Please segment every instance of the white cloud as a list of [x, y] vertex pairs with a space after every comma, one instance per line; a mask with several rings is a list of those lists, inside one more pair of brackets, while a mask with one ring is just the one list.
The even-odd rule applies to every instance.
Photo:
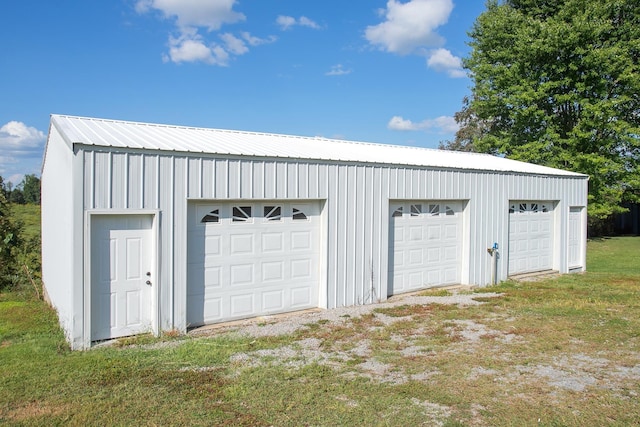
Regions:
[[342, 64], [338, 64], [331, 67], [330, 71], [326, 72], [325, 75], [329, 76], [333, 76], [346, 75], [351, 73], [353, 71], [350, 69], [344, 69]]
[[224, 42], [226, 47], [226, 50], [233, 54], [238, 55], [242, 55], [248, 52], [248, 48], [243, 40], [236, 37], [229, 33], [225, 33], [220, 36]]
[[203, 27], [211, 31], [220, 29], [223, 24], [230, 24], [247, 19], [245, 15], [232, 10], [237, 0], [138, 0], [135, 6], [137, 13], [145, 13], [153, 9], [160, 11], [165, 18], [176, 18], [176, 25], [181, 28]]
[[227, 32], [220, 34], [221, 44], [209, 40], [203, 34], [220, 30], [223, 25], [237, 23], [246, 19], [245, 15], [234, 10], [237, 0], [136, 0], [135, 9], [140, 15], [154, 10], [160, 12], [165, 19], [170, 19], [175, 21], [174, 35], [169, 35], [168, 45], [169, 51], [163, 54], [163, 61], [176, 63], [197, 62], [220, 66], [228, 66], [231, 59], [235, 56], [246, 54], [249, 50], [249, 46], [257, 46], [273, 42], [277, 39], [273, 36], [264, 39], [253, 36], [247, 32], [242, 32], [237, 35]]
[[26, 126], [24, 123], [16, 121], [11, 121], [0, 127], [0, 149], [14, 151], [27, 151], [42, 147], [46, 138], [45, 134], [35, 128]]
[[315, 29], [321, 29], [321, 26], [314, 21], [304, 16], [297, 19], [290, 16], [281, 15], [276, 18], [276, 23], [280, 26], [281, 30], [288, 30], [295, 26], [301, 26], [310, 28]]
[[223, 66], [227, 66], [229, 59], [229, 53], [220, 46], [215, 44], [207, 45], [203, 38], [193, 30], [176, 37], [170, 36], [169, 41], [169, 53], [164, 56], [164, 60], [176, 63], [189, 62], [203, 62], [209, 64]]
[[288, 16], [282, 16], [282, 15], [277, 17], [276, 22], [280, 27], [283, 30], [287, 30], [289, 29], [296, 24], [296, 19], [292, 17]]
[[411, 0], [405, 3], [395, 0], [388, 0], [386, 9], [380, 10], [380, 15], [384, 17], [385, 21], [377, 25], [367, 27], [365, 31], [365, 37], [371, 44], [391, 53], [404, 54], [412, 53], [421, 48], [439, 46], [443, 44], [445, 40], [435, 31], [438, 27], [446, 23], [453, 8], [453, 0]]
[[460, 128], [453, 117], [449, 116], [440, 116], [434, 119], [426, 119], [420, 122], [413, 122], [410, 120], [405, 119], [400, 116], [393, 116], [387, 124], [388, 129], [402, 131], [434, 131], [438, 133], [454, 133]]
[[0, 174], [7, 180], [17, 185], [21, 180], [23, 175], [29, 173], [39, 174], [40, 166], [42, 159], [42, 152], [46, 139], [46, 135], [41, 131], [17, 121], [11, 121], [0, 127]]
[[265, 39], [253, 36], [248, 32], [243, 32], [242, 31], [241, 36], [249, 45], [254, 46], [258, 46], [264, 44], [272, 43], [276, 41], [278, 37], [272, 36], [265, 38]]
[[462, 67], [462, 63], [460, 58], [455, 56], [448, 50], [443, 48], [439, 48], [430, 52], [430, 55], [427, 61], [428, 67], [440, 72], [447, 72], [450, 77], [458, 78], [467, 76]]

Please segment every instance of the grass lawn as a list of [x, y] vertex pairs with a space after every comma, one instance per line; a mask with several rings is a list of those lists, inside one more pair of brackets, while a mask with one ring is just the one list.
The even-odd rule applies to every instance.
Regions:
[[158, 339], [146, 336], [125, 340], [118, 346], [98, 348], [84, 352], [70, 352], [57, 325], [55, 315], [44, 303], [8, 293], [0, 294], [0, 423], [12, 425], [293, 425], [373, 425], [396, 426], [423, 425], [587, 426], [640, 425], [640, 238], [623, 237], [588, 242], [588, 273], [530, 282], [507, 282], [465, 296], [483, 304], [463, 306], [447, 303], [448, 293], [432, 292], [433, 304], [382, 304], [363, 315], [343, 315], [340, 322], [316, 321], [286, 334], [274, 336], [249, 336], [230, 329], [207, 336], [169, 336]]
[[40, 232], [40, 216], [41, 212], [40, 205], [32, 204], [26, 204], [22, 205], [18, 204], [11, 204], [11, 209], [14, 216], [19, 219], [23, 226], [23, 238], [32, 238], [38, 236]]

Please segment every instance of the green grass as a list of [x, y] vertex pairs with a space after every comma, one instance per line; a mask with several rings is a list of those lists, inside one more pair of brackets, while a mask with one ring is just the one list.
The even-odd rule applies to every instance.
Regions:
[[[640, 238], [616, 238], [588, 242], [588, 272], [535, 282], [505, 282], [489, 290], [502, 293], [501, 298], [481, 298], [484, 304], [467, 308], [448, 305], [401, 305], [390, 308], [378, 308], [371, 314], [343, 318], [343, 323], [314, 322], [294, 334], [275, 337], [251, 338], [224, 331], [211, 337], [143, 336], [123, 341], [120, 347], [103, 347], [84, 352], [70, 352], [52, 310], [40, 301], [14, 293], [0, 293], [0, 425], [244, 425], [249, 426], [350, 425], [447, 425], [564, 426], [639, 425], [640, 413]], [[322, 363], [303, 351], [302, 340], [316, 340], [321, 351], [332, 363]], [[380, 374], [366, 368], [373, 362], [383, 368]], [[365, 356], [357, 352], [365, 343], [368, 352]], [[283, 348], [295, 349], [296, 354], [281, 352]], [[395, 321], [386, 325], [378, 315]]]
[[611, 238], [601, 238], [594, 240], [588, 241], [587, 262], [587, 267], [588, 271], [596, 273], [627, 274], [636, 275], [640, 270], [640, 238], [626, 237], [613, 237]]
[[33, 238], [39, 236], [40, 232], [40, 217], [41, 209], [40, 205], [32, 204], [26, 204], [22, 205], [18, 204], [11, 204], [11, 210], [13, 214], [23, 226], [22, 232], [23, 234], [23, 238]]

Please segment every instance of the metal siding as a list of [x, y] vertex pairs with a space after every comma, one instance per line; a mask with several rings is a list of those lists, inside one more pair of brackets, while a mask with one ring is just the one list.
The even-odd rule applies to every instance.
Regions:
[[161, 329], [166, 330], [175, 328], [173, 313], [173, 306], [174, 266], [175, 243], [174, 222], [175, 218], [174, 213], [175, 194], [174, 183], [175, 177], [174, 158], [170, 156], [159, 156], [159, 167], [157, 184], [158, 188], [158, 206], [161, 213], [161, 229], [160, 234], [161, 238], [160, 253], [160, 277], [161, 281], [160, 296]]
[[228, 160], [228, 175], [225, 177], [226, 179], [228, 190], [228, 197], [232, 199], [238, 199], [242, 197], [242, 191], [241, 162], [238, 160]]
[[[483, 286], [490, 282], [491, 260], [485, 250], [495, 241], [506, 251], [508, 235], [508, 201], [517, 199], [566, 200], [563, 206], [586, 206], [586, 182], [584, 178], [549, 177], [453, 170], [438, 170], [416, 167], [395, 167], [375, 165], [264, 159], [230, 159], [194, 155], [178, 156], [161, 153], [114, 153], [88, 150], [83, 156], [85, 164], [84, 176], [86, 189], [84, 193], [85, 209], [156, 209], [160, 210], [160, 296], [161, 329], [184, 328], [186, 296], [186, 198], [221, 199], [326, 199], [325, 210], [327, 229], [323, 231], [327, 258], [323, 275], [326, 279], [328, 308], [385, 300], [387, 292], [389, 220], [388, 199], [447, 200], [469, 200], [465, 212], [467, 236], [464, 259], [468, 262], [462, 281]], [[506, 252], [502, 255], [499, 266], [500, 280], [506, 277]], [[559, 266], [566, 262], [566, 250], [560, 248], [555, 255]], [[557, 232], [563, 235], [566, 225], [560, 220]]]
[[96, 190], [95, 192], [94, 172], [95, 174], [94, 159], [94, 154], [93, 150], [88, 152], [82, 152], [84, 159], [84, 164], [90, 166], [84, 168], [84, 191], [83, 204], [85, 209], [93, 209], [95, 205], [95, 201], [94, 201]]
[[252, 183], [252, 192], [253, 198], [261, 199], [265, 199], [265, 174], [264, 170], [265, 166], [265, 161], [257, 161], [252, 163], [253, 168], [252, 175], [253, 180]]
[[202, 158], [189, 158], [187, 162], [188, 174], [187, 182], [188, 186], [187, 191], [187, 197], [192, 198], [202, 198], [202, 185], [203, 181], [202, 172]]
[[[82, 218], [77, 218], [83, 212], [76, 212], [77, 198], [82, 196], [74, 194], [74, 153], [54, 126], [52, 126], [47, 142], [42, 173], [41, 219], [42, 223], [42, 281], [47, 296], [58, 314], [59, 322], [73, 348], [83, 348], [83, 328], [77, 322], [83, 318], [82, 306], [78, 307], [77, 300], [82, 298], [82, 281], [76, 281], [74, 276], [77, 264], [82, 265], [82, 248], [75, 246], [74, 234], [78, 225], [73, 222], [77, 220], [82, 228]], [[78, 158], [84, 155], [80, 152]]]
[[240, 180], [239, 191], [239, 198], [245, 199], [249, 199], [254, 198], [254, 194], [253, 190], [254, 186], [253, 179], [253, 161], [240, 161], [239, 182]]
[[215, 172], [215, 160], [208, 158], [202, 160], [202, 184], [202, 198], [206, 199], [210, 199], [214, 198], [214, 192], [215, 184], [214, 180]]
[[127, 153], [114, 153], [111, 157], [112, 166], [111, 167], [111, 201], [109, 207], [113, 209], [122, 209], [126, 208], [128, 173], [127, 163], [128, 157]]
[[266, 161], [264, 165], [263, 171], [264, 175], [263, 179], [264, 181], [263, 185], [264, 187], [264, 195], [265, 199], [275, 199], [277, 194], [276, 185], [276, 163], [272, 161]]
[[143, 193], [143, 207], [146, 209], [159, 209], [159, 195], [158, 197], [159, 189], [158, 180], [159, 156], [146, 154], [143, 156], [144, 172], [142, 187], [144, 188]]
[[142, 155], [138, 154], [133, 154], [128, 156], [128, 166], [127, 170], [128, 182], [127, 199], [126, 208], [133, 209], [143, 209], [144, 188], [143, 184], [144, 180], [144, 165]]
[[[173, 269], [174, 269], [171, 302], [174, 315], [173, 320], [174, 327], [180, 330], [186, 330], [186, 306], [187, 288], [186, 283], [187, 273], [186, 269], [187, 265], [187, 198], [189, 182], [189, 159], [182, 157], [176, 157], [174, 163], [174, 199], [172, 204], [173, 216]], [[199, 166], [196, 170], [200, 170]]]
[[327, 274], [328, 281], [327, 296], [328, 308], [333, 308], [338, 306], [338, 263], [340, 259], [337, 242], [342, 239], [339, 235], [338, 220], [340, 216], [338, 209], [340, 204], [338, 197], [339, 186], [338, 175], [338, 167], [335, 165], [329, 165], [327, 175], [327, 199], [326, 208], [328, 211], [328, 216], [327, 259], [328, 257]]
[[229, 169], [229, 161], [225, 159], [221, 159], [219, 160], [215, 160], [215, 165], [214, 176], [215, 186], [214, 184], [215, 192], [213, 198], [219, 198], [224, 199], [229, 197], [228, 171]]
[[94, 179], [94, 198], [93, 209], [106, 209], [110, 208], [111, 192], [111, 153], [107, 152], [96, 152], [93, 157], [94, 166], [92, 165], [94, 169], [93, 175]]

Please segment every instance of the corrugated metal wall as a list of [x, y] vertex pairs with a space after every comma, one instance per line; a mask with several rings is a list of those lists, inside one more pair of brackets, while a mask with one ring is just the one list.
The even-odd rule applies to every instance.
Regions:
[[506, 278], [506, 251], [508, 235], [508, 205], [510, 200], [532, 200], [559, 201], [556, 210], [555, 266], [566, 268], [566, 225], [569, 206], [586, 206], [587, 180], [582, 178], [531, 176], [513, 174], [330, 162], [216, 157], [141, 151], [95, 151], [90, 147], [84, 147], [85, 175], [84, 197], [86, 210], [154, 209], [160, 211], [161, 328], [185, 328], [186, 288], [186, 216], [188, 199], [236, 200], [241, 199], [325, 199], [327, 263], [327, 303], [329, 308], [384, 300], [387, 296], [389, 200], [467, 200], [466, 215], [468, 275], [463, 274], [464, 283], [487, 285], [491, 278], [491, 258], [485, 250], [495, 242], [499, 243], [505, 255], [499, 264], [500, 278]]

